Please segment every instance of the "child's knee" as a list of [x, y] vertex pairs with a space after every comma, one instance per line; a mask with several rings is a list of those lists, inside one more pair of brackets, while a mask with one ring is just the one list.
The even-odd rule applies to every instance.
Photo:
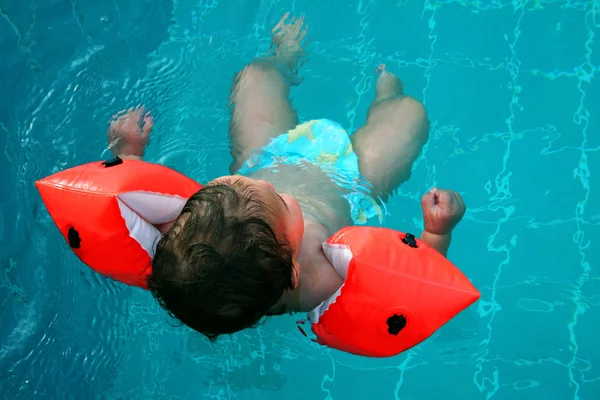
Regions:
[[266, 83], [272, 85], [274, 84], [285, 85], [287, 77], [285, 71], [281, 68], [276, 63], [269, 59], [259, 59], [254, 60], [241, 71], [238, 76], [238, 80], [252, 84], [255, 83], [263, 85]]
[[414, 119], [427, 119], [427, 113], [425, 107], [422, 102], [411, 96], [402, 95], [392, 98], [386, 99], [376, 104], [373, 108], [372, 112], [384, 118], [394, 118], [410, 116]]
[[424, 104], [416, 98], [409, 96], [404, 96], [399, 98], [395, 106], [395, 107], [399, 108], [403, 108], [409, 114], [414, 116], [417, 118], [427, 119], [427, 113]]
[[[429, 130], [429, 121], [425, 107], [421, 101], [409, 96], [401, 96], [396, 98], [386, 100], [378, 105], [376, 109], [371, 110], [368, 119], [368, 123], [375, 126], [382, 125], [386, 125], [389, 127], [388, 131], [403, 142], [409, 141], [426, 142], [428, 138]], [[391, 137], [388, 139], [396, 139]]]

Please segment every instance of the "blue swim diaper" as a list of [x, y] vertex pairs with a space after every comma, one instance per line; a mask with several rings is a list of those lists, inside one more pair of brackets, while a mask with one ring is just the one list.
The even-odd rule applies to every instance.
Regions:
[[261, 169], [272, 168], [282, 164], [295, 165], [308, 162], [319, 167], [337, 185], [349, 191], [344, 197], [349, 202], [352, 218], [355, 224], [365, 224], [371, 218], [377, 216], [381, 224], [383, 220], [383, 212], [380, 203], [370, 195], [367, 181], [359, 172], [358, 158], [354, 152], [349, 135], [338, 123], [327, 119], [318, 119], [303, 123], [291, 130], [272, 139], [269, 144], [253, 153], [236, 174], [250, 175]]

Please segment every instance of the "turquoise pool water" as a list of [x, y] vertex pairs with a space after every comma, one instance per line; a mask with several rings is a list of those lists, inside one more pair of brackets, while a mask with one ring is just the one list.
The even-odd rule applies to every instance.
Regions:
[[[462, 399], [600, 399], [600, 250], [600, 198], [598, 193], [600, 158], [600, 1], [430, 1], [412, 0], [376, 1], [180, 0], [171, 2], [110, 0], [32, 1], [0, 0], [0, 166], [4, 172], [0, 219], [0, 399]], [[432, 184], [461, 191], [470, 210], [456, 232], [449, 256], [475, 282], [483, 298], [417, 348], [390, 359], [366, 359], [319, 347], [305, 340], [295, 328], [294, 319], [283, 317], [213, 344], [186, 329], [174, 327], [146, 292], [111, 282], [95, 274], [77, 260], [54, 227], [33, 186], [33, 181], [58, 170], [105, 157], [105, 128], [112, 113], [141, 102], [155, 113], [156, 127], [146, 158], [179, 170], [203, 182], [225, 173], [229, 162], [226, 135], [228, 119], [227, 98], [233, 74], [253, 57], [268, 50], [269, 30], [285, 11], [306, 14], [313, 42], [308, 64], [303, 68], [304, 81], [292, 94], [301, 118], [334, 118], [352, 131], [365, 121], [366, 110], [373, 97], [374, 67], [383, 61], [404, 80], [407, 92], [425, 102], [432, 122], [431, 138], [408, 183], [390, 203], [387, 227], [418, 232], [421, 225], [418, 199]]]

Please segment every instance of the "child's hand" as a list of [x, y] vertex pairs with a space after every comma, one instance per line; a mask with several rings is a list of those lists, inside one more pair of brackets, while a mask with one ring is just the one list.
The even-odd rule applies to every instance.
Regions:
[[433, 188], [421, 198], [421, 202], [424, 220], [424, 230], [430, 233], [438, 235], [443, 235], [451, 232], [464, 215], [467, 207], [459, 193], [453, 191]]
[[140, 158], [143, 156], [145, 147], [149, 142], [149, 136], [154, 124], [153, 119], [149, 112], [144, 113], [144, 106], [129, 109], [124, 115], [122, 111], [114, 116], [107, 133], [108, 138], [109, 148], [114, 155], [123, 158]]

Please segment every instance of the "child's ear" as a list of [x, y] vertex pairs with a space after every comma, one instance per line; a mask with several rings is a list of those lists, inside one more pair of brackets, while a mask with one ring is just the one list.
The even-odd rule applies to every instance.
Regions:
[[293, 264], [292, 279], [292, 284], [294, 289], [298, 286], [300, 279], [300, 266], [297, 260], [294, 260]]

